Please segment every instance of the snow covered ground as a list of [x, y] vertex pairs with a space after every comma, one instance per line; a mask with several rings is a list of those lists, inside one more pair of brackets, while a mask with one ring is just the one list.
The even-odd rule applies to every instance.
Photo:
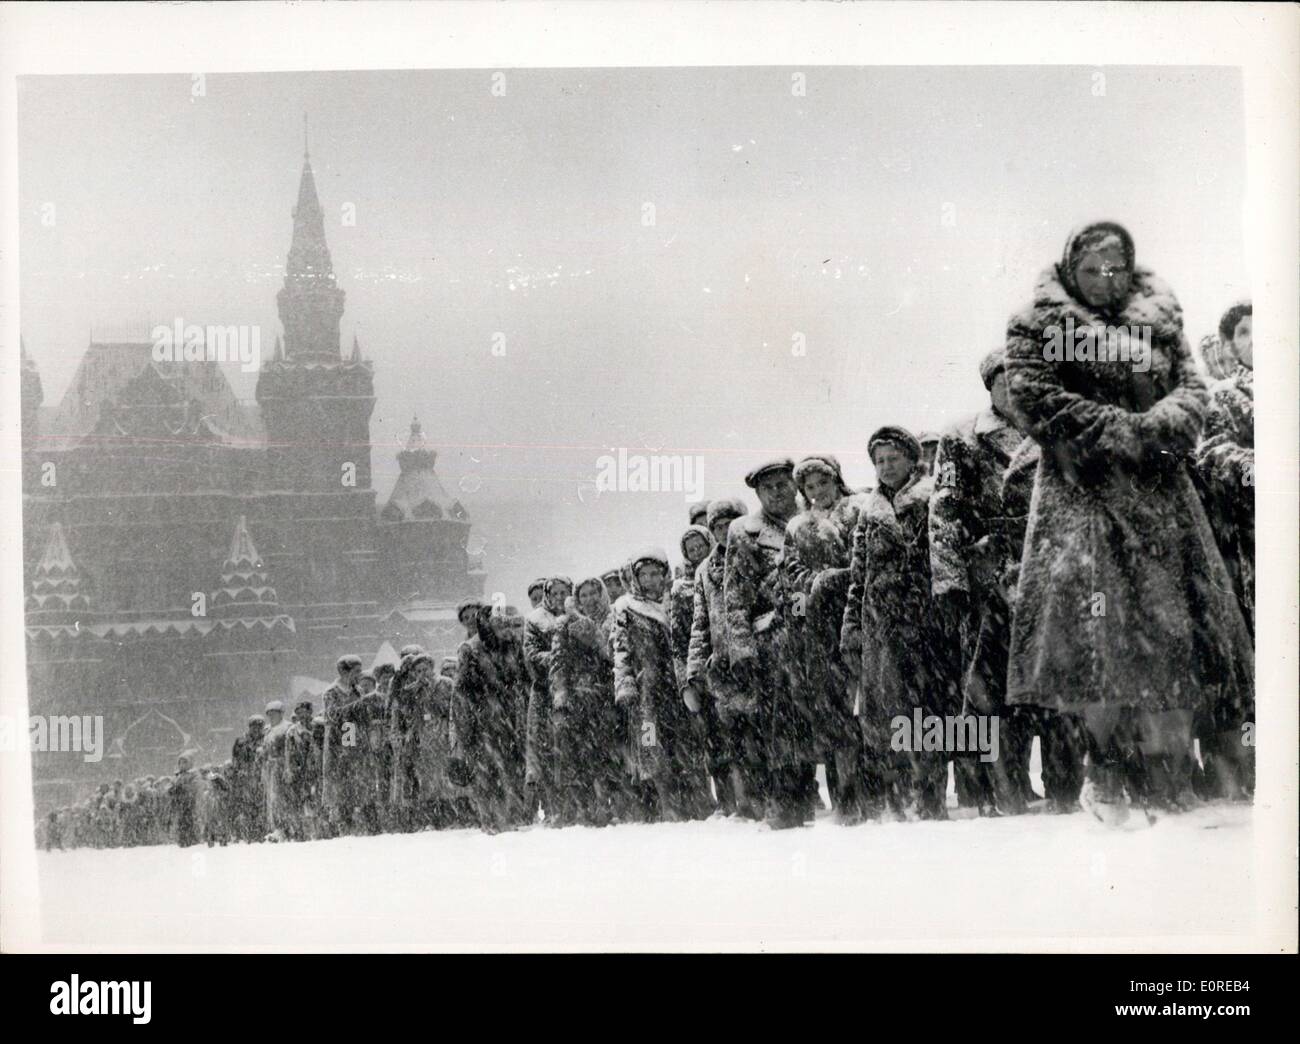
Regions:
[[838, 826], [825, 817], [809, 828], [779, 832], [737, 820], [554, 830], [540, 827], [493, 837], [469, 830], [206, 849], [148, 848], [39, 853], [43, 949], [255, 951], [294, 950], [687, 950], [1010, 949], [1231, 950], [1254, 948], [1263, 934], [1255, 899], [1254, 814], [1246, 805], [1212, 805], [1141, 828], [1110, 830], [1085, 815]]

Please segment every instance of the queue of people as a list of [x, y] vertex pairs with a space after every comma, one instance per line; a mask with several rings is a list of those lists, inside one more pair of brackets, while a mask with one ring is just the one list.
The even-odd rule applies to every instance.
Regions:
[[[317, 839], [347, 834], [476, 826], [484, 831], [733, 817], [789, 828], [811, 823], [823, 806], [816, 771], [822, 765], [836, 823], [947, 818], [950, 764], [959, 805], [990, 816], [1086, 811], [1113, 824], [1133, 810], [1176, 813], [1209, 798], [1248, 799], [1253, 792], [1254, 570], [1253, 357], [1250, 304], [1230, 308], [1200, 362], [1216, 378], [1208, 390], [1183, 331], [1182, 310], [1171, 289], [1138, 262], [1134, 240], [1122, 226], [1102, 221], [1076, 231], [1008, 326], [1006, 343], [971, 363], [989, 395], [986, 408], [944, 433], [923, 439], [894, 424], [867, 439], [877, 486], [854, 491], [830, 453], [764, 462], [744, 476], [757, 505], [726, 497], [691, 506], [676, 568], [661, 548], [640, 549], [617, 567], [581, 579], [549, 574], [528, 585], [529, 612], [467, 600], [457, 612], [466, 633], [456, 656], [436, 662], [418, 645], [402, 649], [400, 665], [365, 672], [358, 656], [343, 656], [319, 714], [304, 700], [287, 720], [277, 702], [252, 719], [224, 765], [195, 769], [183, 755], [173, 776], [103, 786], [93, 799], [49, 815], [44, 843], [59, 846]], [[900, 741], [899, 721], [980, 719], [997, 723], [996, 752]], [[1046, 347], [1061, 329], [1146, 331], [1147, 355], [1084, 350], [1064, 358]], [[1043, 794], [1034, 790], [1028, 763], [1038, 737]]]

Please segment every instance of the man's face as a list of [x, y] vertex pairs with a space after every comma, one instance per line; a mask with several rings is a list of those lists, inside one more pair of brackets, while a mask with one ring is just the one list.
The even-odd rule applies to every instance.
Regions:
[[725, 548], [728, 542], [727, 536], [730, 525], [733, 520], [733, 516], [722, 516], [716, 518], [710, 527], [710, 531], [716, 544]]
[[687, 536], [683, 542], [683, 550], [687, 560], [692, 565], [698, 565], [707, 555], [709, 551], [709, 545], [702, 535], [693, 532]]
[[346, 670], [342, 676], [343, 682], [349, 686], [357, 686], [362, 670], [359, 664]]
[[376, 680], [372, 677], [361, 677], [358, 681], [358, 689], [364, 696], [374, 692], [377, 686]]
[[621, 578], [615, 573], [611, 573], [606, 575], [603, 579], [609, 596], [612, 602], [624, 593], [624, 590]]
[[273, 728], [282, 722], [283, 715], [281, 711], [272, 710], [267, 712], [268, 727]]
[[767, 513], [778, 518], [787, 519], [794, 515], [797, 508], [797, 490], [790, 473], [783, 470], [768, 473], [759, 480], [756, 490], [759, 501]]
[[248, 736], [254, 740], [259, 740], [263, 738], [264, 732], [264, 726], [262, 722], [253, 722], [248, 727]]
[[803, 492], [806, 499], [815, 507], [824, 509], [831, 507], [840, 499], [841, 493], [838, 485], [832, 477], [821, 471], [812, 471], [805, 477], [803, 485]]
[[310, 727], [312, 715], [311, 708], [300, 708], [294, 712], [294, 721], [300, 725], [306, 727]]
[[883, 444], [876, 447], [873, 462], [879, 482], [892, 490], [897, 490], [907, 479], [913, 468], [913, 458], [897, 447], [890, 444]]
[[1233, 333], [1232, 346], [1237, 357], [1246, 367], [1253, 368], [1252, 316], [1244, 316], [1238, 322]]
[[1074, 272], [1075, 280], [1086, 303], [1095, 308], [1111, 308], [1119, 305], [1128, 297], [1131, 275], [1123, 250], [1116, 244], [1099, 250], [1086, 253], [1076, 266]]
[[637, 567], [637, 578], [646, 599], [653, 601], [661, 600], [664, 592], [667, 573], [659, 562], [646, 561]]

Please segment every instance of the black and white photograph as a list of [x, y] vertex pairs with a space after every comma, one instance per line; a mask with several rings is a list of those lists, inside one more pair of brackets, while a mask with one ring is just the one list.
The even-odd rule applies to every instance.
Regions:
[[1296, 953], [1297, 693], [1297, 9], [1287, 4], [243, 4], [10, 5], [5, 11], [3, 390], [3, 950], [8, 953]]

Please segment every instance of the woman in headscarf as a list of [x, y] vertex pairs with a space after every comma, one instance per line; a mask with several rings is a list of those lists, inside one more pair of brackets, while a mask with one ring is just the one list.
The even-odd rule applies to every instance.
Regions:
[[523, 757], [517, 730], [518, 704], [527, 686], [527, 669], [504, 613], [483, 605], [478, 609], [477, 634], [460, 645], [450, 718], [452, 753], [457, 776], [463, 771], [467, 779], [480, 826], [491, 834], [529, 822], [523, 799], [520, 766]]
[[[1253, 692], [1253, 654], [1250, 637], [1188, 470], [1206, 412], [1205, 388], [1192, 363], [1179, 304], [1169, 287], [1148, 269], [1136, 265], [1133, 237], [1120, 225], [1104, 222], [1087, 225], [1070, 236], [1060, 261], [1039, 275], [1032, 302], [1008, 322], [1006, 369], [1010, 396], [1042, 450], [1028, 525], [1011, 640], [1008, 701], [1082, 713], [1091, 744], [1081, 803], [1106, 823], [1127, 817], [1126, 795], [1178, 808], [1189, 796], [1193, 712], [1209, 704], [1245, 710]], [[1060, 352], [1062, 331], [1077, 343]]]
[[839, 634], [847, 598], [853, 533], [865, 495], [854, 494], [844, 481], [839, 460], [828, 454], [810, 455], [797, 462], [792, 475], [807, 508], [787, 523], [781, 569], [782, 595], [788, 631], [790, 669], [796, 690], [809, 695], [799, 706], [808, 714], [814, 745], [813, 760], [823, 762], [837, 820], [847, 825], [860, 821], [861, 736], [853, 714], [854, 693], [853, 674], [839, 655]]
[[[707, 525], [692, 523], [684, 532], [678, 543], [684, 559], [681, 575], [673, 579], [669, 592], [668, 609], [673, 648], [674, 671], [679, 692], [686, 698], [687, 682], [687, 668], [693, 618], [697, 570], [712, 551], [713, 539]], [[694, 790], [702, 803], [698, 812], [702, 815], [711, 815], [715, 807], [709, 788], [709, 777], [713, 778], [719, 798], [730, 789], [730, 781], [724, 771], [724, 765], [706, 751], [705, 722], [693, 718], [693, 726], [685, 740], [692, 745], [690, 764], [702, 774]], [[697, 699], [695, 707], [686, 704], [693, 715], [703, 708]]]
[[865, 498], [854, 530], [848, 594], [841, 635], [841, 656], [860, 670], [858, 714], [867, 762], [865, 811], [870, 815], [902, 816], [912, 809], [923, 819], [946, 819], [946, 753], [921, 749], [920, 737], [913, 736], [908, 749], [895, 749], [893, 722], [903, 716], [911, 723], [918, 708], [923, 717], [948, 715], [960, 710], [960, 671], [956, 643], [944, 627], [932, 594], [928, 509], [934, 478], [925, 474], [921, 445], [909, 431], [886, 425], [870, 437], [867, 449], [876, 471], [879, 486]]
[[629, 561], [628, 590], [615, 607], [613, 642], [616, 704], [629, 710], [629, 733], [633, 779], [653, 785], [662, 820], [679, 821], [700, 816], [699, 780], [690, 761], [691, 750], [689, 713], [679, 694], [674, 671], [671, 630], [663, 599], [671, 572], [666, 554], [654, 547], [638, 554]]
[[[1248, 301], [1232, 305], [1220, 319], [1219, 340], [1231, 346], [1235, 367], [1209, 389], [1210, 402], [1197, 461], [1206, 511], [1251, 637], [1255, 630], [1255, 464], [1254, 460], [1252, 304]], [[1254, 787], [1253, 745], [1241, 743], [1243, 724], [1254, 719], [1253, 701], [1237, 705], [1225, 700], [1204, 708], [1196, 727], [1212, 795], [1242, 798]]]
[[616, 775], [614, 768], [616, 752], [611, 747], [613, 702], [612, 655], [608, 636], [602, 625], [610, 610], [604, 586], [598, 576], [580, 581], [566, 611], [553, 629], [549, 673], [556, 755], [557, 794], [560, 822], [597, 826], [608, 825], [613, 814], [611, 781]]
[[549, 687], [549, 668], [553, 630], [564, 612], [565, 599], [573, 593], [572, 581], [568, 577], [558, 576], [545, 580], [543, 603], [527, 613], [523, 646], [523, 651], [531, 676], [527, 708], [525, 756], [525, 784], [532, 796], [529, 801], [543, 810], [547, 821], [553, 826], [560, 825], [560, 809], [554, 792], [555, 780], [554, 748], [551, 719], [551, 697]]

